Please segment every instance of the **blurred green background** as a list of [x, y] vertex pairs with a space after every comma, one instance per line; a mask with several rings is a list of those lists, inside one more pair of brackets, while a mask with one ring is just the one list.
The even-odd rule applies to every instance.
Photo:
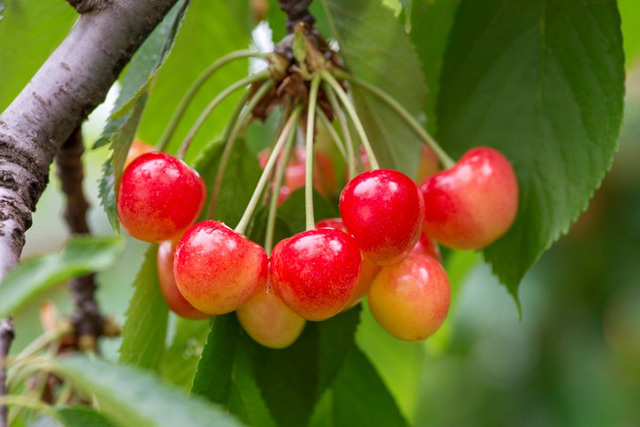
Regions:
[[[526, 277], [521, 287], [522, 315], [520, 320], [514, 301], [477, 256], [465, 252], [447, 257], [446, 264], [454, 290], [454, 302], [444, 328], [423, 344], [400, 343], [387, 336], [365, 311], [357, 340], [373, 361], [395, 396], [404, 413], [417, 425], [628, 426], [640, 426], [640, 166], [640, 67], [636, 66], [629, 71], [624, 122], [619, 151], [611, 171], [594, 197], [589, 209], [564, 237], [544, 256]], [[132, 291], [131, 284], [141, 262], [144, 244], [128, 239], [125, 253], [115, 267], [99, 275], [99, 300], [103, 309], [121, 322]], [[55, 250], [66, 241], [67, 231], [61, 217], [61, 199], [57, 180], [52, 174], [52, 180], [37, 208], [24, 252], [26, 257]], [[101, 166], [108, 155], [107, 149], [89, 150], [109, 112], [109, 106], [102, 106], [84, 127], [85, 141], [87, 147], [85, 188], [91, 200], [90, 222], [96, 234], [113, 233], [96, 197]], [[18, 352], [41, 333], [38, 312], [43, 300], [53, 300], [62, 314], [69, 312], [71, 305], [63, 283], [53, 291], [36, 300], [15, 317], [17, 336], [12, 352]], [[109, 359], [117, 356], [118, 340], [104, 341], [103, 351]], [[115, 91], [107, 102], [113, 102]]]

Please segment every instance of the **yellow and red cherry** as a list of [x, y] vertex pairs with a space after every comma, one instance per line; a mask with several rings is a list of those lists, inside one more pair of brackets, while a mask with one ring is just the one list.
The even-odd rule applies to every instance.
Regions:
[[294, 343], [304, 330], [306, 320], [296, 314], [288, 308], [272, 290], [268, 290], [268, 287], [257, 293], [251, 300], [237, 311], [237, 316], [240, 323], [249, 336], [263, 346], [274, 349], [283, 349]]
[[[360, 277], [357, 282], [353, 293], [345, 307], [344, 310], [351, 308], [358, 304], [368, 292], [373, 281], [378, 273], [382, 268], [363, 256], [362, 261]], [[344, 225], [341, 218], [328, 218], [316, 222], [316, 228], [331, 228], [343, 231], [345, 231]]]
[[470, 250], [482, 248], [492, 243], [508, 231], [515, 219], [518, 207], [518, 184], [516, 176], [510, 163], [504, 155], [494, 149], [486, 147], [480, 147], [467, 151], [452, 168], [438, 173], [425, 180], [421, 186], [421, 190], [424, 197], [426, 211], [423, 232], [444, 245], [457, 249]]
[[207, 220], [196, 224], [186, 232], [177, 245], [174, 258], [174, 276], [180, 293], [197, 309], [210, 315], [218, 315], [235, 311], [247, 302], [266, 285], [268, 266], [268, 259], [264, 249], [244, 236], [227, 227], [223, 222]]
[[380, 265], [387, 265], [399, 262], [413, 247], [418, 240], [425, 215], [423, 198], [417, 186], [409, 177], [395, 170], [376, 170], [360, 174], [350, 181], [343, 190], [340, 199], [340, 213], [346, 229], [355, 239], [365, 257]]
[[422, 145], [420, 162], [418, 167], [417, 182], [421, 183], [425, 179], [438, 172], [439, 168], [439, 159], [436, 153], [432, 148], [425, 144], [426, 145]]
[[173, 241], [164, 241], [159, 245], [157, 255], [157, 264], [158, 278], [162, 295], [169, 309], [179, 316], [184, 318], [193, 320], [204, 319], [210, 316], [198, 310], [185, 299], [177, 288], [173, 270], [175, 245]]
[[427, 338], [437, 331], [444, 321], [448, 312], [450, 301], [450, 286], [446, 273], [440, 264], [434, 257], [420, 253], [413, 252], [402, 261], [395, 265], [384, 267], [376, 277], [369, 291], [368, 299], [371, 311], [377, 322], [389, 333], [399, 339], [407, 341], [420, 341]]
[[275, 246], [271, 258], [270, 270], [273, 289], [286, 305], [299, 316], [312, 321], [319, 321], [327, 319], [339, 313], [349, 301], [353, 293], [360, 274], [361, 266], [361, 256], [360, 251], [354, 239], [343, 231], [327, 228], [322, 228], [302, 232], [281, 241]]
[[430, 238], [423, 233], [422, 233], [418, 241], [414, 247], [411, 253], [417, 253], [432, 256], [442, 264], [442, 259], [440, 251], [438, 245]]
[[129, 149], [125, 162], [124, 167], [125, 169], [135, 159], [143, 154], [155, 151], [155, 148], [151, 145], [141, 141], [137, 139], [132, 142], [132, 143]]
[[197, 172], [180, 160], [166, 153], [154, 152], [144, 154], [135, 159], [124, 171], [120, 183], [117, 199], [118, 216], [122, 225], [131, 236], [143, 241], [159, 243], [165, 240], [170, 240], [181, 234], [193, 224], [201, 212], [206, 198], [206, 189], [204, 181]]

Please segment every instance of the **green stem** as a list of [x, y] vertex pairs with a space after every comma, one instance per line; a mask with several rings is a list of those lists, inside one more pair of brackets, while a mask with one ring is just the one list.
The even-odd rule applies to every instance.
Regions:
[[182, 143], [178, 151], [178, 157], [183, 159], [193, 139], [208, 117], [217, 106], [228, 96], [235, 91], [257, 81], [266, 80], [270, 75], [269, 71], [265, 71], [246, 77], [236, 82], [225, 89], [216, 96], [205, 108], [189, 131]]
[[270, 201], [265, 239], [265, 249], [268, 255], [270, 255], [273, 248], [273, 243], [279, 195], [282, 185], [289, 158], [293, 148], [295, 139], [295, 131], [290, 131], [287, 136], [283, 153], [277, 168]]
[[317, 112], [320, 119], [323, 124], [327, 129], [338, 150], [342, 156], [345, 161], [347, 160], [347, 156], [344, 144], [340, 137], [327, 117], [321, 109], [317, 108]]
[[236, 232], [244, 234], [262, 193], [267, 181], [285, 143], [288, 135], [292, 130], [300, 114], [301, 107], [299, 105], [290, 116], [277, 141], [274, 148], [271, 153], [257, 185], [251, 198], [243, 215], [235, 229]]
[[165, 151], [171, 138], [175, 132], [180, 121], [183, 117], [188, 107], [197, 93], [210, 77], [220, 68], [233, 60], [252, 57], [265, 58], [265, 54], [249, 50], [240, 50], [229, 54], [218, 59], [202, 72], [181, 100], [175, 112], [157, 144], [158, 151]]
[[424, 140], [434, 151], [441, 161], [446, 170], [454, 166], [455, 162], [440, 146], [435, 140], [405, 108], [401, 104], [388, 94], [377, 87], [343, 72], [338, 72], [335, 73], [338, 77], [353, 83], [369, 91], [383, 101], [396, 112], [399, 116], [405, 120], [418, 136]]
[[222, 184], [224, 178], [224, 174], [240, 130], [245, 122], [250, 118], [253, 110], [258, 103], [264, 96], [274, 85], [274, 80], [269, 80], [262, 85], [247, 104], [246, 108], [234, 111], [234, 113], [239, 112], [229, 134], [225, 130], [224, 141], [224, 147], [215, 177], [210, 203], [207, 212], [207, 218], [212, 218], [214, 214]]
[[354, 143], [351, 137], [351, 132], [348, 126], [344, 113], [337, 100], [334, 92], [326, 82], [323, 86], [333, 111], [339, 122], [346, 143], [347, 159], [347, 163], [349, 178], [352, 179], [356, 173], [356, 157]]
[[379, 165], [372, 148], [363, 126], [357, 114], [353, 105], [345, 92], [335, 78], [330, 73], [323, 69], [322, 75], [325, 80], [334, 90], [347, 111], [356, 128], [357, 131], [361, 139], [373, 170], [379, 169]]
[[315, 224], [313, 200], [313, 166], [314, 148], [313, 144], [315, 127], [315, 117], [318, 92], [321, 79], [321, 75], [316, 75], [313, 79], [311, 83], [307, 114], [306, 141], [305, 184], [305, 207], [306, 229], [311, 230], [315, 228]]

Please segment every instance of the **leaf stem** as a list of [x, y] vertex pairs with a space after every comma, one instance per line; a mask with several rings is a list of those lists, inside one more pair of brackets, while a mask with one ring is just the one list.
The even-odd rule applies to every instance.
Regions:
[[313, 79], [311, 83], [308, 107], [307, 112], [306, 141], [305, 184], [305, 207], [306, 229], [311, 230], [315, 228], [315, 224], [313, 200], [313, 168], [314, 146], [313, 146], [315, 126], [315, 117], [318, 92], [321, 79], [321, 75], [316, 75]]
[[344, 106], [354, 124], [363, 144], [373, 170], [379, 169], [379, 165], [363, 126], [357, 114], [353, 105], [345, 92], [336, 79], [330, 73], [325, 70], [322, 71], [322, 76], [333, 89]]
[[157, 147], [159, 151], [165, 151], [171, 138], [175, 132], [179, 123], [193, 99], [207, 80], [220, 68], [233, 60], [252, 57], [263, 58], [267, 57], [264, 53], [248, 50], [240, 50], [231, 53], [220, 58], [214, 62], [200, 74], [181, 100], [159, 141]]
[[448, 169], [454, 166], [455, 162], [440, 146], [435, 140], [405, 108], [397, 101], [387, 93], [379, 88], [353, 76], [347, 73], [336, 71], [336, 76], [353, 83], [367, 90], [382, 100], [397, 113], [400, 117], [404, 119], [419, 137], [421, 138], [432, 148], [439, 158], [444, 168]]
[[277, 211], [279, 200], [279, 196], [288, 162], [294, 145], [295, 137], [296, 132], [292, 130], [287, 134], [287, 138], [282, 156], [278, 165], [273, 185], [268, 214], [267, 225], [265, 237], [265, 249], [268, 255], [270, 255], [273, 248], [273, 243]]
[[332, 124], [324, 113], [321, 108], [316, 108], [319, 117], [323, 124], [327, 129], [338, 150], [342, 156], [345, 161], [347, 160], [347, 156], [344, 143], [334, 128]]
[[356, 173], [356, 157], [354, 144], [344, 113], [337, 100], [335, 93], [326, 82], [323, 85], [331, 106], [339, 122], [346, 143], [347, 159], [347, 163], [349, 178], [352, 179]]
[[191, 128], [181, 144], [177, 154], [179, 158], [184, 158], [191, 143], [197, 133], [213, 110], [228, 96], [235, 91], [257, 81], [266, 80], [270, 75], [269, 71], [264, 71], [259, 73], [246, 77], [232, 84], [221, 92], [207, 105]]
[[259, 200], [266, 183], [287, 139], [287, 137], [294, 127], [296, 120], [299, 118], [301, 106], [297, 106], [293, 111], [281, 133], [270, 155], [257, 185], [251, 198], [243, 215], [235, 229], [236, 232], [243, 234], [247, 227]]
[[264, 96], [274, 85], [274, 81], [270, 79], [260, 87], [249, 101], [244, 109], [241, 108], [234, 111], [234, 116], [237, 112], [236, 119], [233, 125], [226, 129], [231, 129], [228, 133], [225, 129], [224, 142], [224, 147], [215, 177], [210, 203], [207, 212], [207, 217], [213, 217], [224, 177], [224, 174], [237, 139], [238, 134], [245, 121], [250, 117], [253, 110], [258, 103]]

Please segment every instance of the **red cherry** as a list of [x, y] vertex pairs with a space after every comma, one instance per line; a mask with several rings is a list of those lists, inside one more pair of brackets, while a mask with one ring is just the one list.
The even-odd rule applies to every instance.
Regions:
[[176, 283], [173, 270], [174, 258], [174, 243], [171, 241], [164, 241], [159, 245], [157, 255], [157, 266], [159, 283], [161, 292], [168, 307], [179, 316], [188, 319], [203, 319], [209, 317], [207, 314], [203, 313], [192, 306], [182, 295], [178, 289]]
[[288, 307], [300, 316], [308, 320], [317, 321], [324, 320], [337, 314], [349, 301], [360, 274], [361, 264], [361, 255], [355, 240], [344, 232], [327, 228], [305, 231], [281, 241], [274, 248], [271, 259], [271, 276], [273, 288], [276, 293]]
[[509, 229], [516, 217], [518, 205], [518, 183], [511, 164], [499, 151], [486, 147], [480, 147], [468, 151], [451, 169], [440, 172], [425, 180], [421, 187], [425, 202], [426, 212], [423, 232], [445, 245], [453, 248], [470, 250], [485, 247], [500, 237]]
[[[381, 268], [367, 258], [363, 257], [362, 259], [361, 272], [360, 276], [355, 286], [354, 292], [345, 307], [345, 310], [353, 307], [358, 304], [363, 297], [367, 294], [373, 281]], [[343, 223], [341, 218], [329, 218], [316, 222], [316, 228], [331, 228], [343, 231], [345, 231]]]
[[347, 230], [353, 235], [364, 255], [376, 263], [382, 265], [395, 263], [402, 259], [418, 240], [424, 216], [424, 202], [416, 184], [406, 175], [394, 170], [376, 170], [358, 175], [345, 186], [340, 197], [340, 213]]
[[236, 310], [251, 299], [258, 291], [266, 285], [268, 262], [265, 249], [218, 221], [208, 220], [199, 222], [186, 232], [177, 246], [174, 258], [174, 274], [178, 288], [184, 297], [195, 307], [202, 312], [212, 315], [224, 314]]
[[372, 314], [379, 324], [389, 333], [395, 337], [407, 341], [415, 341], [424, 340], [435, 332], [441, 326], [448, 312], [450, 301], [450, 286], [445, 271], [435, 258], [419, 253], [412, 252], [407, 258], [395, 265], [385, 267], [376, 277], [370, 289], [368, 299]]
[[141, 155], [147, 153], [155, 151], [155, 148], [151, 145], [143, 142], [139, 140], [134, 140], [131, 145], [128, 152], [126, 160], [124, 166], [125, 169], [132, 161]]
[[439, 160], [437, 155], [434, 150], [427, 145], [422, 145], [421, 157], [418, 169], [417, 182], [421, 182], [425, 179], [439, 171]]
[[435, 242], [430, 238], [423, 233], [422, 234], [411, 252], [419, 253], [425, 255], [432, 256], [441, 263], [442, 259], [439, 248]]
[[193, 224], [202, 210], [205, 200], [206, 187], [204, 182], [197, 172], [180, 160], [165, 153], [154, 152], [144, 154], [135, 159], [124, 171], [117, 196], [117, 207], [119, 219], [128, 233], [140, 240], [157, 243], [174, 238], [182, 233]]
[[295, 342], [305, 327], [306, 321], [288, 308], [273, 291], [263, 289], [246, 304], [237, 311], [237, 317], [244, 330], [257, 342], [266, 347], [277, 349], [286, 348]]

